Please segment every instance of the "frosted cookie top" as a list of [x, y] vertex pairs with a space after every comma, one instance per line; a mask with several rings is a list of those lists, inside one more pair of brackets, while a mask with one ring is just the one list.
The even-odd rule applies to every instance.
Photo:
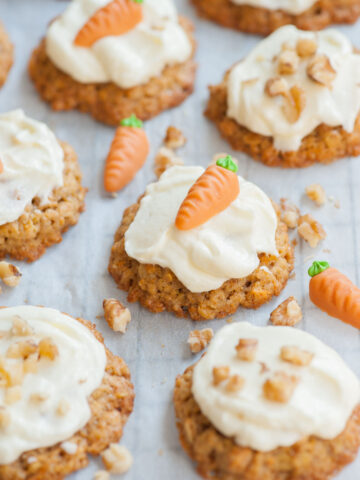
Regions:
[[101, 383], [105, 372], [106, 356], [104, 347], [85, 326], [78, 321], [53, 309], [29, 306], [0, 308], [0, 465], [14, 462], [23, 452], [42, 447], [48, 447], [69, 438], [87, 423], [91, 415], [88, 398]]
[[270, 10], [281, 10], [288, 13], [297, 15], [303, 13], [315, 4], [318, 0], [231, 0], [231, 2], [237, 5], [246, 5], [254, 7], [263, 8]]
[[186, 61], [191, 56], [192, 46], [186, 33], [179, 23], [176, 9], [172, 0], [145, 0], [141, 3], [143, 18], [134, 28], [125, 34], [114, 36], [107, 36], [97, 41], [90, 47], [79, 47], [74, 44], [74, 40], [78, 32], [94, 14], [98, 10], [109, 4], [109, 0], [73, 0], [62, 15], [57, 18], [50, 26], [46, 36], [46, 50], [49, 57], [56, 66], [81, 84], [113, 82], [122, 88], [130, 88], [147, 82], [153, 77], [160, 75], [165, 66]]
[[0, 115], [0, 225], [17, 220], [24, 212], [26, 206], [30, 204], [35, 197], [39, 197], [42, 203], [46, 202], [53, 189], [63, 185], [64, 152], [52, 131], [44, 124], [26, 116], [22, 110], [15, 110]]
[[308, 333], [291, 327], [256, 327], [244, 321], [226, 326], [219, 331], [213, 340], [207, 352], [195, 366], [193, 374], [192, 392], [202, 412], [219, 431], [226, 436], [233, 438], [238, 445], [261, 451], [269, 451], [281, 446], [290, 446], [308, 435], [313, 435], [325, 439], [333, 439], [342, 432], [353, 410], [360, 400], [360, 382], [336, 352]]
[[205, 172], [202, 167], [176, 166], [169, 169], [161, 176], [159, 181], [148, 186], [136, 216], [125, 235], [125, 249], [128, 255], [141, 263], [155, 264], [171, 269], [182, 283], [192, 292], [203, 292], [219, 288], [226, 281], [233, 278], [243, 278], [253, 272], [259, 265], [258, 253], [278, 255], [275, 238], [277, 223], [277, 217], [270, 200], [257, 186], [239, 177], [240, 192], [237, 198], [224, 210], [200, 226], [187, 231], [180, 230], [174, 225], [179, 208], [192, 185]]
[[302, 31], [293, 26], [286, 26], [279, 29], [258, 44], [252, 52], [241, 62], [232, 68], [227, 82], [228, 98], [228, 116], [253, 132], [273, 138], [275, 148], [284, 151], [296, 150], [300, 147], [302, 139], [322, 123], [332, 127], [341, 126], [348, 132], [353, 131], [356, 118], [360, 109], [360, 55], [354, 53], [350, 41], [338, 31], [331, 29], [316, 33]]

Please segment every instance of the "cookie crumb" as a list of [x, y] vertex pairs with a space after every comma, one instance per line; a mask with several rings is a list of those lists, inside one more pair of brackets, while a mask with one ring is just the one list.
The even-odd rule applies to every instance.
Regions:
[[19, 269], [14, 265], [5, 261], [0, 261], [0, 277], [4, 284], [8, 286], [13, 288], [17, 286], [19, 283], [21, 279], [22, 275]]
[[179, 165], [183, 165], [183, 162], [181, 158], [177, 156], [173, 150], [166, 147], [162, 146], [159, 150], [155, 157], [154, 168], [154, 172], [157, 178], [158, 178], [168, 169], [174, 166]]
[[299, 210], [295, 205], [288, 203], [286, 199], [282, 198], [280, 201], [281, 215], [281, 220], [286, 224], [288, 228], [293, 229], [297, 227], [300, 214]]
[[225, 388], [227, 392], [231, 393], [235, 393], [242, 389], [244, 385], [245, 381], [241, 376], [237, 375], [232, 375], [229, 379], [227, 383]]
[[249, 338], [244, 338], [240, 339], [236, 347], [235, 346], [237, 358], [244, 361], [250, 362], [254, 360], [255, 358], [258, 346], [258, 341], [257, 339]]
[[283, 361], [299, 366], [306, 366], [310, 364], [314, 356], [312, 353], [305, 350], [303, 350], [296, 346], [285, 346], [281, 348], [280, 356]]
[[218, 367], [214, 367], [213, 370], [213, 384], [216, 386], [225, 380], [229, 379], [230, 373], [230, 368], [227, 366], [222, 366]]
[[299, 381], [298, 377], [290, 375], [284, 372], [276, 372], [273, 376], [266, 381], [263, 386], [263, 391], [265, 398], [271, 401], [281, 403], [287, 403], [290, 399], [293, 394], [296, 387]]
[[109, 448], [102, 452], [101, 456], [106, 469], [110, 472], [116, 474], [122, 474], [128, 471], [131, 467], [133, 463], [133, 459], [131, 454], [127, 448], [123, 446], [116, 444], [110, 444]]
[[108, 472], [104, 470], [100, 470], [96, 472], [95, 473], [93, 479], [94, 480], [110, 480], [110, 476], [109, 472]]
[[164, 146], [170, 149], [175, 150], [181, 148], [186, 144], [187, 140], [185, 136], [183, 134], [181, 130], [173, 126], [169, 126], [166, 132], [166, 135], [164, 139]]
[[322, 240], [326, 238], [326, 233], [321, 224], [314, 219], [310, 214], [306, 214], [299, 218], [298, 227], [298, 234], [309, 244], [311, 248], [315, 248], [319, 243]]
[[215, 334], [211, 328], [207, 328], [202, 330], [194, 330], [190, 332], [187, 342], [189, 345], [190, 349], [193, 354], [198, 353], [206, 348], [209, 343]]
[[319, 206], [324, 205], [327, 199], [327, 197], [324, 188], [319, 184], [312, 184], [307, 187], [306, 188], [306, 194], [308, 197], [310, 199]]
[[271, 313], [270, 317], [270, 321], [273, 325], [280, 326], [294, 326], [301, 321], [302, 317], [303, 317], [301, 308], [294, 296], [291, 296], [284, 301]]
[[64, 441], [66, 442], [62, 442], [60, 446], [62, 450], [66, 453], [70, 455], [74, 455], [77, 451], [78, 447], [77, 444], [69, 441]]
[[129, 309], [124, 307], [122, 303], [116, 299], [110, 298], [103, 301], [104, 316], [109, 326], [112, 330], [116, 332], [125, 333], [128, 324], [131, 320], [131, 314]]

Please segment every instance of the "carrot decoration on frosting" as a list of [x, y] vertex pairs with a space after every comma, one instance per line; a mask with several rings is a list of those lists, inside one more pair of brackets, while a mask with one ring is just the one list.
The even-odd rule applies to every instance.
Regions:
[[143, 15], [142, 6], [143, 0], [113, 0], [102, 8], [96, 11], [79, 31], [75, 37], [74, 44], [81, 47], [90, 47], [97, 41], [102, 38], [108, 36], [124, 34], [133, 29], [136, 25], [142, 21]]
[[116, 192], [120, 190], [130, 182], [138, 171], [144, 164], [148, 155], [150, 147], [146, 133], [142, 128], [142, 123], [134, 114], [132, 116], [121, 121], [120, 125], [117, 129], [106, 160], [104, 175], [104, 186], [106, 191], [111, 192]]
[[225, 209], [236, 199], [239, 194], [240, 190], [238, 178], [236, 174], [238, 168], [230, 156], [217, 160], [216, 165], [209, 166], [201, 176], [197, 180], [190, 189], [179, 209], [175, 222], [176, 227], [180, 230], [189, 230], [198, 227]]
[[339, 319], [359, 329], [360, 329], [360, 289], [347, 277], [335, 268], [330, 267], [329, 262], [319, 261], [314, 261], [308, 272], [311, 278], [309, 286], [309, 293], [311, 301], [318, 307], [330, 315]]

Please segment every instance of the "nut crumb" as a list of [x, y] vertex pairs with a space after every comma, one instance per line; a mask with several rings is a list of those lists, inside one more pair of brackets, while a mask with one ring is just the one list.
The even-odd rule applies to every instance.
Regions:
[[213, 384], [216, 386], [225, 380], [229, 379], [230, 373], [230, 368], [227, 366], [222, 366], [218, 367], [214, 367], [213, 370]]
[[278, 73], [281, 75], [291, 75], [297, 72], [299, 66], [300, 60], [298, 56], [296, 51], [292, 49], [287, 49], [282, 51], [278, 57]]
[[282, 403], [286, 403], [290, 400], [299, 381], [299, 378], [295, 376], [289, 375], [284, 372], [276, 372], [273, 376], [266, 381], [263, 386], [263, 393], [266, 399], [275, 402]]
[[332, 66], [329, 59], [326, 55], [322, 54], [321, 55], [317, 55], [311, 59], [307, 67], [307, 74], [313, 81], [326, 87], [331, 88], [331, 85], [336, 76], [336, 72]]
[[286, 224], [288, 228], [293, 229], [297, 227], [300, 214], [299, 209], [294, 205], [290, 203], [288, 203], [286, 199], [282, 198], [280, 201], [281, 215], [281, 220]]
[[15, 386], [8, 388], [5, 392], [4, 399], [5, 403], [9, 405], [13, 404], [19, 401], [22, 397], [22, 390], [20, 386]]
[[39, 358], [45, 357], [52, 361], [56, 359], [59, 354], [59, 353], [58, 349], [56, 345], [50, 337], [46, 337], [46, 338], [41, 339], [39, 345]]
[[186, 144], [187, 140], [185, 136], [183, 135], [182, 131], [177, 128], [173, 126], [169, 126], [166, 132], [166, 135], [164, 139], [164, 146], [170, 149], [174, 150], [178, 149], [182, 147]]
[[15, 287], [19, 284], [22, 275], [20, 271], [16, 266], [5, 261], [0, 261], [0, 277], [4, 283], [6, 285], [10, 287]]
[[110, 472], [116, 474], [122, 474], [126, 472], [131, 468], [133, 461], [132, 455], [126, 447], [116, 444], [110, 444], [109, 448], [102, 452], [101, 456], [106, 469]]
[[255, 358], [258, 346], [258, 340], [253, 338], [241, 338], [238, 343], [236, 347], [235, 346], [237, 358], [241, 360], [250, 362], [254, 360]]
[[29, 400], [34, 403], [42, 403], [46, 401], [49, 398], [48, 395], [47, 395], [43, 393], [33, 393], [32, 395], [31, 393]]
[[298, 227], [298, 234], [309, 244], [311, 248], [315, 248], [319, 243], [322, 240], [326, 238], [326, 233], [321, 224], [314, 219], [310, 214], [306, 214], [299, 218]]
[[128, 323], [131, 321], [131, 314], [129, 309], [124, 306], [121, 302], [115, 299], [111, 298], [103, 301], [104, 316], [109, 326], [113, 331], [123, 333], [123, 335], [126, 331]]
[[306, 105], [306, 98], [305, 93], [303, 89], [296, 85], [290, 89], [288, 94], [284, 98], [284, 104], [282, 110], [289, 123], [295, 123], [299, 120], [300, 116], [304, 109]]
[[154, 172], [157, 178], [158, 178], [168, 169], [174, 166], [179, 165], [183, 165], [182, 159], [176, 155], [174, 151], [168, 147], [162, 146], [158, 151], [155, 157], [154, 166]]
[[0, 407], [0, 430], [4, 430], [9, 426], [10, 422], [11, 419], [10, 414], [6, 409], [5, 407], [1, 406]]
[[227, 392], [232, 393], [233, 393], [237, 392], [243, 388], [245, 382], [244, 378], [243, 378], [238, 375], [232, 375], [229, 379], [227, 383], [225, 388]]
[[65, 416], [68, 411], [70, 410], [70, 406], [68, 402], [66, 400], [62, 399], [59, 403], [56, 410], [56, 414], [59, 416]]
[[312, 353], [305, 350], [303, 350], [296, 346], [285, 346], [281, 348], [280, 356], [283, 361], [299, 366], [306, 366], [310, 364], [314, 356]]
[[302, 318], [302, 312], [301, 308], [296, 299], [292, 295], [284, 301], [271, 313], [270, 317], [270, 321], [273, 325], [280, 326], [293, 326], [300, 322]]
[[286, 96], [288, 93], [288, 85], [285, 79], [284, 79], [280, 77], [274, 77], [276, 78], [271, 78], [266, 82], [265, 87], [265, 93], [271, 97], [280, 96], [278, 95]]
[[197, 353], [205, 349], [215, 334], [211, 328], [207, 328], [202, 330], [194, 330], [190, 332], [187, 342], [189, 345], [190, 349], [193, 354]]
[[306, 194], [310, 200], [311, 199], [314, 202], [319, 206], [323, 205], [326, 202], [327, 198], [324, 188], [319, 184], [312, 184], [307, 187], [306, 188]]
[[29, 336], [33, 334], [34, 333], [32, 329], [29, 324], [25, 320], [18, 316], [14, 316], [13, 318], [11, 332], [10, 330], [11, 335], [16, 336]]
[[296, 50], [299, 57], [304, 58], [311, 56], [315, 54], [317, 49], [317, 44], [315, 40], [307, 38], [303, 38], [299, 39], [296, 46]]
[[77, 451], [78, 450], [78, 446], [76, 443], [68, 441], [65, 441], [60, 444], [61, 449], [66, 453], [70, 455], [74, 455]]

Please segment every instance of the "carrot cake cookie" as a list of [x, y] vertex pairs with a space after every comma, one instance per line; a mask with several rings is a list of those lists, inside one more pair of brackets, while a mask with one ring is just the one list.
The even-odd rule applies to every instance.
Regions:
[[208, 479], [230, 480], [328, 480], [356, 457], [360, 444], [360, 382], [336, 352], [310, 334], [292, 327], [273, 326], [257, 327], [244, 321], [224, 326], [213, 339], [207, 352], [199, 361], [176, 378], [174, 401], [181, 444], [190, 457], [196, 462], [199, 474]]
[[5, 83], [8, 73], [13, 63], [13, 46], [0, 20], [0, 87]]
[[99, 121], [117, 126], [122, 119], [134, 114], [143, 121], [181, 103], [192, 93], [196, 67], [193, 58], [195, 47], [192, 25], [189, 20], [178, 16], [173, 0], [76, 0], [72, 0], [65, 12], [54, 20], [49, 27], [45, 38], [33, 53], [29, 65], [30, 75], [40, 95], [56, 110], [76, 109], [89, 113]]
[[27, 117], [22, 110], [16, 110], [0, 115], [0, 259], [8, 255], [19, 260], [33, 261], [40, 257], [50, 245], [61, 242], [63, 233], [71, 226], [76, 224], [80, 214], [84, 208], [85, 189], [81, 186], [81, 175], [75, 152], [68, 144], [58, 141], [53, 133], [45, 124]]
[[47, 479], [53, 478], [59, 480], [88, 464], [88, 454], [98, 455], [112, 443], [118, 441], [122, 435], [123, 428], [133, 408], [134, 393], [129, 371], [124, 361], [105, 348], [101, 335], [90, 322], [80, 319], [76, 319], [52, 309], [32, 306], [20, 306], [0, 309], [1, 334], [0, 339], [0, 476], [2, 480]]
[[335, 23], [354, 23], [360, 15], [360, 0], [237, 0], [192, 0], [199, 14], [204, 17], [226, 27], [232, 28], [249, 33], [267, 35], [283, 25], [292, 24], [304, 30], [318, 30]]
[[236, 150], [240, 150], [269, 166], [294, 167], [305, 167], [317, 162], [326, 164], [344, 156], [355, 156], [360, 154], [360, 56], [353, 48], [349, 40], [341, 33], [333, 29], [315, 33], [302, 31], [291, 25], [282, 27], [257, 45], [247, 57], [229, 70], [220, 85], [210, 87], [210, 97], [205, 114], [216, 124], [221, 134]]
[[[128, 292], [128, 301], [137, 301], [154, 313], [168, 310], [180, 317], [189, 317], [195, 320], [206, 320], [223, 317], [235, 312], [239, 306], [255, 309], [280, 293], [286, 284], [293, 265], [293, 250], [289, 243], [287, 228], [278, 218], [275, 206], [261, 189], [223, 167], [213, 165], [206, 170], [197, 166], [174, 166], [165, 171], [157, 182], [149, 185], [143, 197], [124, 212], [122, 222], [116, 233], [109, 264], [109, 271], [120, 288]], [[227, 198], [227, 204], [221, 204], [230, 189], [235, 196]], [[211, 187], [207, 192], [201, 193], [201, 187]], [[227, 175], [223, 170], [229, 173], [230, 181], [220, 176]], [[217, 181], [221, 182], [222, 191], [217, 189]], [[206, 208], [210, 205], [211, 213], [207, 216]], [[194, 193], [195, 201], [191, 198]]]

